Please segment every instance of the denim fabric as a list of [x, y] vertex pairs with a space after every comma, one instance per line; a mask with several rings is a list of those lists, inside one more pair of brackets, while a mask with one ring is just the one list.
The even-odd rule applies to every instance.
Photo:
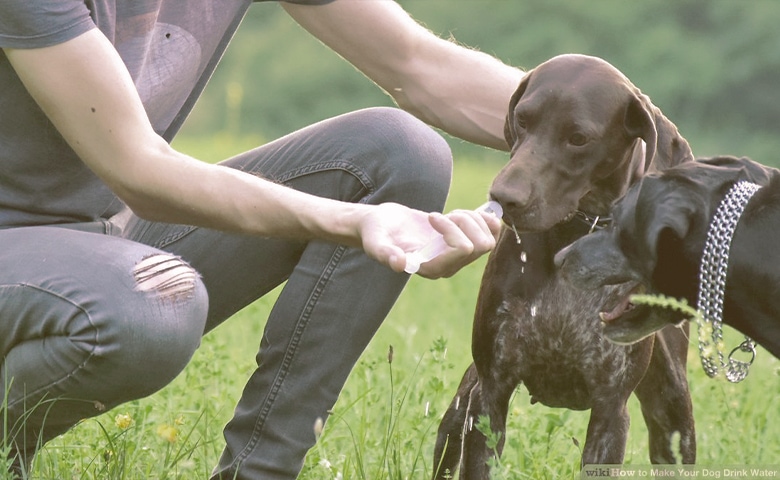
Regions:
[[195, 282], [195, 290], [184, 296], [167, 298], [135, 289], [134, 265], [145, 258], [161, 253], [149, 247], [112, 236], [62, 228], [41, 227], [0, 230], [0, 397], [7, 399], [7, 424], [0, 426], [0, 439], [12, 442], [23, 457], [19, 462], [28, 465], [37, 446], [70, 428], [81, 419], [97, 415], [125, 401], [150, 394], [167, 384], [182, 370], [199, 344], [209, 305], [202, 282]]
[[[109, 304], [87, 302], [107, 324], [105, 336], [99, 328], [87, 328], [91, 336], [99, 335], [106, 356], [117, 359], [81, 382], [76, 390], [66, 385], [49, 395], [77, 396], [88, 408], [57, 410], [55, 435], [85, 415], [96, 414], [93, 399], [108, 407], [146, 394], [162, 386], [185, 364], [202, 333], [208, 332], [248, 304], [286, 281], [262, 334], [255, 372], [251, 375], [224, 434], [226, 445], [213, 479], [290, 479], [298, 476], [306, 453], [315, 441], [313, 427], [318, 417], [325, 420], [352, 368], [409, 279], [373, 261], [357, 249], [321, 242], [302, 242], [230, 234], [187, 226], [152, 223], [133, 217], [124, 226], [123, 238], [74, 232], [72, 244], [55, 247], [71, 260], [70, 264], [37, 263], [28, 269], [46, 276], [56, 273], [66, 285], [74, 270], [91, 281], [81, 286], [85, 295], [105, 290]], [[327, 120], [228, 160], [225, 164], [319, 196], [364, 203], [398, 202], [426, 211], [443, 209], [451, 174], [451, 154], [445, 141], [431, 129], [401, 110], [376, 107]], [[206, 324], [194, 305], [206, 303], [197, 293], [181, 305], [165, 305], [153, 325], [142, 322], [123, 322], [116, 309], [133, 313], [139, 296], [128, 273], [139, 258], [161, 250], [182, 258], [200, 274], [209, 298]], [[95, 339], [81, 340], [81, 330], [60, 334], [63, 345], [32, 341], [22, 335], [11, 341], [0, 338], [5, 368], [19, 369], [13, 385], [35, 383], [35, 390], [52, 391], [53, 386], [81, 374], [79, 367], [53, 368], [74, 349], [70, 364], [92, 366]], [[89, 318], [78, 309], [84, 302], [62, 302], [57, 306], [35, 299], [42, 312], [31, 316], [20, 312], [34, 304], [32, 299], [17, 298], [13, 307], [0, 306], [2, 331], [16, 331], [16, 325], [36, 325], [47, 316], [56, 325], [68, 324], [67, 318]], [[134, 328], [152, 351], [133, 358], [133, 367], [148, 388], [120, 386], [103, 380], [123, 371], [135, 351], [127, 352], [121, 328]], [[9, 244], [2, 235], [49, 237], [17, 229], [0, 232], [0, 248]], [[36, 257], [29, 249], [23, 255], [0, 256], [0, 271], [7, 272], [12, 258]], [[159, 355], [170, 356], [169, 342], [184, 344], [173, 359], [161, 361]], [[0, 293], [0, 301], [18, 297], [16, 292]], [[179, 313], [168, 309], [186, 306], [194, 311]], [[37, 345], [34, 352], [26, 352], [28, 342]], [[35, 251], [45, 251], [53, 245], [39, 245]], [[99, 279], [89, 270], [101, 270]], [[160, 364], [171, 365], [160, 372]], [[49, 334], [36, 332], [39, 339]], [[23, 274], [15, 282], [24, 283]]]

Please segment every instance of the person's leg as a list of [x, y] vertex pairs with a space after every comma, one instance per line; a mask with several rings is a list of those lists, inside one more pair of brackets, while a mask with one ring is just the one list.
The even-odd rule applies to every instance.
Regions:
[[[318, 418], [326, 419], [350, 371], [397, 298], [409, 276], [395, 273], [367, 257], [361, 250], [320, 242], [304, 243], [221, 234], [213, 231], [132, 221], [127, 236], [182, 256], [202, 274], [210, 299], [208, 330], [287, 279], [285, 286], [268, 319], [257, 358], [258, 367], [249, 380], [232, 420], [225, 429], [226, 447], [213, 478], [267, 479], [296, 478], [306, 453], [315, 441], [313, 426]], [[233, 167], [249, 171], [313, 194], [347, 201], [372, 203], [397, 202], [428, 211], [443, 209], [451, 174], [451, 154], [445, 141], [431, 129], [401, 110], [381, 108], [356, 112], [323, 122], [225, 162]]]
[[94, 416], [123, 402], [145, 396], [167, 384], [185, 366], [200, 342], [208, 307], [205, 288], [191, 267], [171, 254], [110, 236], [50, 227], [27, 227], [0, 231], [0, 399], [4, 400], [0, 413], [0, 445], [11, 446], [17, 456], [17, 470], [26, 470], [35, 450], [48, 440], [70, 428], [82, 419]]

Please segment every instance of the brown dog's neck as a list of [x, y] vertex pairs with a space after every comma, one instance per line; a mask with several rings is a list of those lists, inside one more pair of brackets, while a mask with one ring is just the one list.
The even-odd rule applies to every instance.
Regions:
[[626, 188], [623, 188], [624, 185], [628, 186], [627, 182], [617, 181], [612, 177], [609, 177], [596, 183], [593, 189], [584, 197], [580, 200], [577, 212], [581, 212], [588, 217], [592, 218], [609, 216], [613, 205], [625, 192]]
[[582, 211], [578, 210], [575, 214], [572, 220], [583, 222], [588, 228], [587, 233], [591, 233], [597, 230], [599, 230], [608, 226], [612, 220], [612, 217], [608, 215], [592, 215]]

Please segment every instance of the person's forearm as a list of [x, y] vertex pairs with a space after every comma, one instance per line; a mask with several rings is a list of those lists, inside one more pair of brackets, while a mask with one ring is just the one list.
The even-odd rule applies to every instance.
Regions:
[[209, 198], [224, 199], [215, 205], [210, 202], [201, 202], [202, 218], [191, 218], [191, 222], [223, 230], [230, 230], [254, 235], [305, 240], [318, 239], [351, 246], [362, 247], [359, 225], [362, 217], [372, 207], [362, 204], [346, 203], [310, 195], [270, 181], [225, 167], [214, 166], [208, 174], [209, 181], [214, 192], [208, 192]]
[[176, 151], [165, 144], [161, 144], [155, 149], [146, 149], [136, 159], [134, 173], [128, 172], [120, 182], [115, 182], [113, 188], [138, 216], [153, 221], [188, 224], [238, 233], [272, 237], [292, 238], [301, 240], [320, 239], [355, 246], [362, 246], [358, 226], [361, 215], [366, 213], [367, 205], [345, 203], [312, 196], [262, 178], [219, 165], [213, 165], [198, 161]]

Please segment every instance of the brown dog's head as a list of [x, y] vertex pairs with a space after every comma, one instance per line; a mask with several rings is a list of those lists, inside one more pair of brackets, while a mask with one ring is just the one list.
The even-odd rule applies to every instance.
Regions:
[[[663, 168], [693, 159], [690, 148], [672, 123], [618, 70], [604, 60], [584, 55], [562, 55], [545, 62], [527, 73], [511, 99], [505, 127], [505, 136], [511, 148], [511, 160], [495, 178], [490, 191], [491, 197], [502, 205], [506, 222], [523, 231], [541, 231], [573, 216], [578, 210], [597, 215], [605, 215], [614, 201], [624, 194], [629, 184], [649, 169]], [[646, 146], [643, 155], [640, 138]]]

